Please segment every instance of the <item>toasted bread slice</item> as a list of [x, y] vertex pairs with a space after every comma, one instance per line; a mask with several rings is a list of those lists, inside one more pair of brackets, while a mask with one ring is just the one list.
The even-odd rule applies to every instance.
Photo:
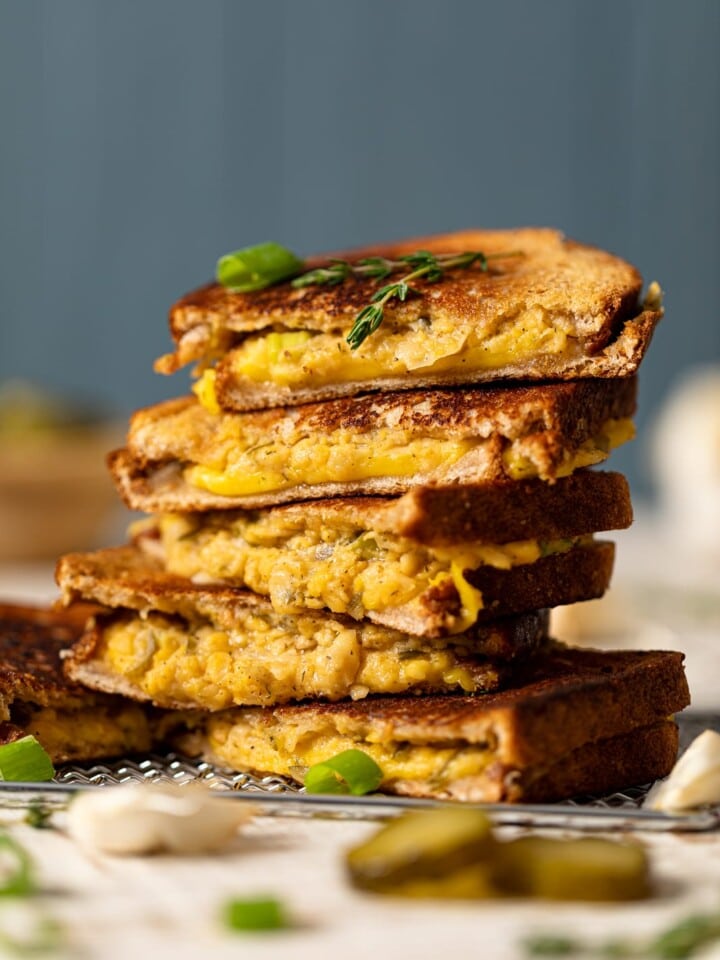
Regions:
[[59, 561], [57, 578], [67, 602], [86, 597], [117, 611], [114, 616], [97, 618], [65, 663], [69, 676], [93, 688], [153, 701], [158, 706], [218, 710], [233, 704], [270, 704], [312, 697], [339, 699], [349, 696], [358, 698], [371, 693], [423, 692], [443, 690], [488, 691], [507, 681], [515, 659], [533, 652], [546, 638], [547, 615], [534, 608], [525, 615], [494, 620], [447, 639], [423, 640], [387, 627], [318, 612], [290, 615], [277, 614], [266, 600], [251, 593], [219, 585], [198, 585], [163, 571], [158, 564], [131, 546], [84, 555], [69, 555]]
[[[135, 541], [146, 554], [159, 558], [167, 571], [198, 581], [222, 583], [268, 596], [277, 613], [299, 613], [307, 609], [326, 609], [358, 619], [364, 617], [417, 635], [436, 636], [461, 632], [474, 623], [485, 604], [485, 596], [470, 586], [474, 576], [487, 585], [486, 571], [521, 568], [551, 555], [568, 552], [600, 530], [628, 527], [633, 517], [627, 484], [623, 476], [582, 470], [550, 487], [538, 480], [481, 487], [417, 488], [398, 500], [361, 498], [314, 501], [262, 510], [166, 515], [134, 525]], [[505, 576], [496, 583], [500, 594]]]
[[54, 611], [16, 605], [0, 604], [0, 743], [6, 743], [29, 734], [34, 734], [55, 762], [101, 758], [149, 750], [153, 740], [148, 715], [141, 706], [118, 697], [92, 692], [69, 680], [63, 674], [61, 657], [82, 635], [89, 616], [97, 611], [96, 607], [78, 605], [67, 610]]
[[669, 717], [689, 704], [689, 694], [682, 666], [683, 654], [668, 652], [605, 652], [566, 648], [558, 644], [554, 650], [531, 661], [513, 688], [481, 697], [452, 696], [371, 698], [353, 703], [308, 704], [270, 709], [236, 709], [190, 720], [186, 731], [180, 717], [175, 738], [183, 750], [200, 753], [223, 767], [286, 776], [302, 782], [307, 768], [346, 749], [361, 749], [374, 758], [384, 772], [381, 791], [403, 795], [483, 802], [548, 801], [642, 784], [669, 773], [677, 754], [677, 729]]
[[205, 385], [215, 390], [215, 401], [227, 410], [246, 410], [309, 402], [366, 392], [474, 383], [500, 379], [560, 379], [584, 377], [625, 377], [634, 374], [662, 312], [655, 302], [644, 311], [638, 303], [643, 280], [632, 266], [605, 252], [569, 241], [554, 230], [525, 229], [506, 231], [470, 231], [414, 239], [346, 254], [350, 260], [376, 255], [394, 258], [422, 249], [437, 254], [481, 250], [487, 254], [519, 254], [492, 261], [486, 273], [478, 267], [447, 272], [439, 283], [417, 285], [420, 294], [387, 303], [382, 325], [353, 352], [345, 340], [355, 318], [379, 287], [374, 280], [350, 279], [335, 286], [311, 286], [296, 290], [287, 282], [255, 293], [237, 294], [213, 283], [186, 296], [171, 309], [170, 326], [178, 349], [155, 365], [160, 372], [171, 372], [194, 359], [206, 364], [220, 357], [215, 377]]
[[631, 417], [635, 409], [636, 382], [633, 378], [459, 391], [422, 391], [359, 398], [257, 413], [212, 415], [190, 396], [138, 411], [132, 418], [127, 448], [110, 456], [110, 466], [121, 494], [131, 508], [154, 512], [261, 507], [298, 500], [365, 494], [400, 494], [418, 485], [487, 483], [536, 477], [549, 481], [605, 459], [612, 448], [633, 436]]

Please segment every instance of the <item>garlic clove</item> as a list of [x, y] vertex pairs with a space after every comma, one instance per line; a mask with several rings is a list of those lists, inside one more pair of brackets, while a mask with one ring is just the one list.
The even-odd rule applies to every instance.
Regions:
[[680, 811], [708, 804], [720, 804], [720, 733], [707, 729], [694, 740], [676, 764], [668, 778], [656, 784], [646, 797], [644, 806], [649, 809], [668, 812]]
[[136, 855], [165, 851], [181, 854], [194, 854], [216, 851], [232, 840], [240, 826], [252, 818], [254, 811], [248, 805], [219, 797], [200, 784], [133, 784], [80, 794], [72, 803], [68, 812], [68, 833], [84, 848], [112, 854]]

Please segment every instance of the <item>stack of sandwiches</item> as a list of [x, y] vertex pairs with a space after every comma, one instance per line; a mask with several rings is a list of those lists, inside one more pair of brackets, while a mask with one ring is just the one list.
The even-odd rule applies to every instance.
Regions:
[[[633, 434], [637, 369], [661, 314], [657, 290], [641, 301], [641, 278], [633, 267], [609, 254], [570, 242], [552, 230], [460, 232], [344, 254], [346, 263], [380, 257], [395, 261], [420, 249], [439, 256], [480, 250], [489, 258], [387, 304], [381, 326], [354, 348], [346, 339], [353, 320], [378, 290], [375, 279], [350, 275], [331, 285], [294, 286], [288, 281], [243, 294], [213, 283], [183, 298], [170, 312], [176, 351], [156, 364], [166, 374], [194, 361], [198, 377], [191, 395], [140, 411], [132, 418], [126, 448], [110, 455], [111, 470], [127, 505], [150, 515], [133, 526], [126, 546], [62, 557], [56, 574], [66, 605], [91, 602], [97, 607], [65, 661], [66, 676], [90, 691], [147, 705], [158, 739], [229, 768], [302, 780], [309, 767], [351, 747], [373, 756], [383, 772], [382, 790], [407, 795], [483, 801], [549, 800], [646, 782], [669, 773], [677, 752], [677, 730], [671, 716], [689, 703], [680, 653], [600, 652], [569, 648], [548, 635], [548, 609], [601, 596], [610, 584], [614, 546], [595, 534], [629, 526], [632, 516], [626, 480], [619, 474], [590, 469]], [[309, 266], [338, 262], [320, 257]]]

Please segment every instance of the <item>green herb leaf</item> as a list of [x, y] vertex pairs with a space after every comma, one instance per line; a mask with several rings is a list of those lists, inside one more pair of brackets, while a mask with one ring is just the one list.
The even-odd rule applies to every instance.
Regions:
[[295, 278], [292, 282], [292, 287], [299, 288], [312, 285], [326, 285], [333, 286], [341, 283], [352, 275], [352, 269], [350, 265], [347, 261], [339, 260], [330, 260], [330, 266], [315, 269]]
[[292, 926], [283, 905], [278, 899], [271, 897], [261, 897], [248, 899], [232, 899], [225, 904], [223, 910], [223, 916], [225, 924], [229, 929], [236, 931], [268, 931], [285, 929]]
[[219, 283], [235, 292], [247, 292], [259, 290], [294, 276], [303, 268], [304, 262], [289, 250], [274, 242], [268, 242], [235, 251], [225, 255], [218, 260], [216, 271], [216, 277]]
[[45, 750], [34, 736], [29, 735], [13, 742], [0, 746], [0, 780], [10, 781], [31, 782], [49, 781], [53, 779], [55, 772], [51, 759]]
[[668, 960], [679, 960], [693, 956], [696, 951], [709, 944], [720, 939], [720, 914], [690, 916], [667, 930], [650, 944], [648, 955]]
[[0, 833], [0, 896], [17, 897], [28, 896], [36, 891], [33, 863], [28, 853], [13, 837], [5, 833]]
[[566, 937], [549, 935], [545, 936], [540, 935], [538, 936], [529, 938], [524, 941], [524, 946], [526, 951], [530, 956], [547, 957], [554, 957], [567, 956], [578, 952], [580, 948], [578, 942]]
[[363, 795], [377, 790], [383, 779], [382, 770], [369, 755], [359, 750], [351, 749], [342, 752], [327, 760], [310, 767], [306, 773], [304, 785], [308, 793], [320, 793]]

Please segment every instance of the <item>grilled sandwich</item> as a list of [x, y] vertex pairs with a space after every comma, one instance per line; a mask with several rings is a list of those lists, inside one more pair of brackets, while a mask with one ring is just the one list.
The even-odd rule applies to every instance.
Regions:
[[[310, 402], [371, 391], [392, 391], [503, 380], [574, 379], [585, 377], [626, 377], [635, 373], [662, 312], [655, 288], [644, 305], [640, 300], [642, 278], [631, 265], [603, 251], [568, 241], [558, 232], [542, 228], [504, 231], [470, 231], [414, 239], [343, 255], [352, 260], [373, 256], [395, 258], [420, 250], [440, 255], [479, 250], [488, 255], [513, 254], [493, 261], [485, 273], [477, 267], [447, 273], [439, 284], [423, 284], [416, 295], [387, 303], [383, 324], [354, 351], [345, 340], [357, 314], [379, 288], [374, 280], [349, 278], [335, 286], [308, 286], [297, 290], [288, 282], [252, 293], [237, 293], [213, 283], [185, 296], [171, 309], [170, 326], [177, 350], [156, 362], [156, 369], [167, 374], [194, 360], [206, 369], [198, 389], [210, 403], [228, 410], [249, 410]], [[327, 263], [327, 258], [316, 258], [309, 266]]]
[[[324, 609], [359, 620], [363, 618], [419, 636], [437, 637], [464, 632], [478, 620], [496, 616], [499, 605], [508, 611], [509, 595], [521, 583], [527, 592], [531, 581], [548, 583], [547, 568], [558, 570], [557, 558], [564, 555], [587, 556], [594, 532], [630, 526], [632, 513], [627, 482], [620, 474], [582, 470], [550, 486], [538, 480], [506, 484], [415, 488], [399, 499], [361, 497], [314, 501], [252, 511], [223, 511], [187, 514], [166, 514], [134, 525], [137, 546], [171, 573], [192, 579], [195, 584], [221, 583], [267, 596], [278, 614]], [[551, 600], [547, 594], [539, 599], [544, 606]]]
[[411, 796], [483, 802], [549, 801], [647, 783], [670, 772], [677, 756], [678, 734], [672, 715], [690, 703], [681, 654], [670, 652], [603, 652], [567, 648], [558, 644], [550, 654], [531, 664], [512, 689], [479, 697], [454, 696], [369, 698], [355, 703], [307, 704], [266, 709], [236, 709], [203, 716], [176, 718], [175, 745], [230, 769], [285, 776], [302, 783], [307, 768], [346, 749], [360, 749], [372, 756], [383, 771], [382, 791]]
[[154, 702], [158, 707], [220, 710], [232, 705], [268, 705], [313, 697], [334, 700], [384, 693], [453, 691], [486, 692], [510, 681], [517, 661], [541, 648], [546, 639], [547, 615], [532, 601], [528, 613], [477, 624], [463, 633], [447, 638], [420, 638], [376, 624], [311, 610], [299, 615], [277, 614], [265, 598], [221, 585], [198, 585], [164, 571], [161, 565], [132, 546], [61, 558], [56, 575], [66, 603], [88, 598], [108, 609], [95, 620], [66, 661], [67, 675], [89, 687]]
[[539, 478], [551, 482], [580, 468], [603, 461], [612, 449], [634, 436], [632, 418], [636, 399], [636, 379], [629, 378], [459, 391], [418, 391], [338, 400], [325, 403], [253, 413], [212, 413], [193, 397], [179, 398], [137, 412], [132, 419], [126, 448], [111, 455], [110, 465], [121, 493], [129, 507], [148, 512], [180, 512], [238, 507], [247, 509], [304, 499], [362, 494], [398, 494], [420, 484], [461, 484]]
[[151, 722], [147, 711], [139, 705], [125, 699], [91, 691], [65, 678], [60, 657], [82, 635], [88, 616], [94, 611], [85, 604], [61, 612], [21, 606], [2, 604], [0, 608], [0, 743], [8, 743], [31, 733], [39, 740], [54, 762], [86, 760], [148, 751], [153, 745]]

